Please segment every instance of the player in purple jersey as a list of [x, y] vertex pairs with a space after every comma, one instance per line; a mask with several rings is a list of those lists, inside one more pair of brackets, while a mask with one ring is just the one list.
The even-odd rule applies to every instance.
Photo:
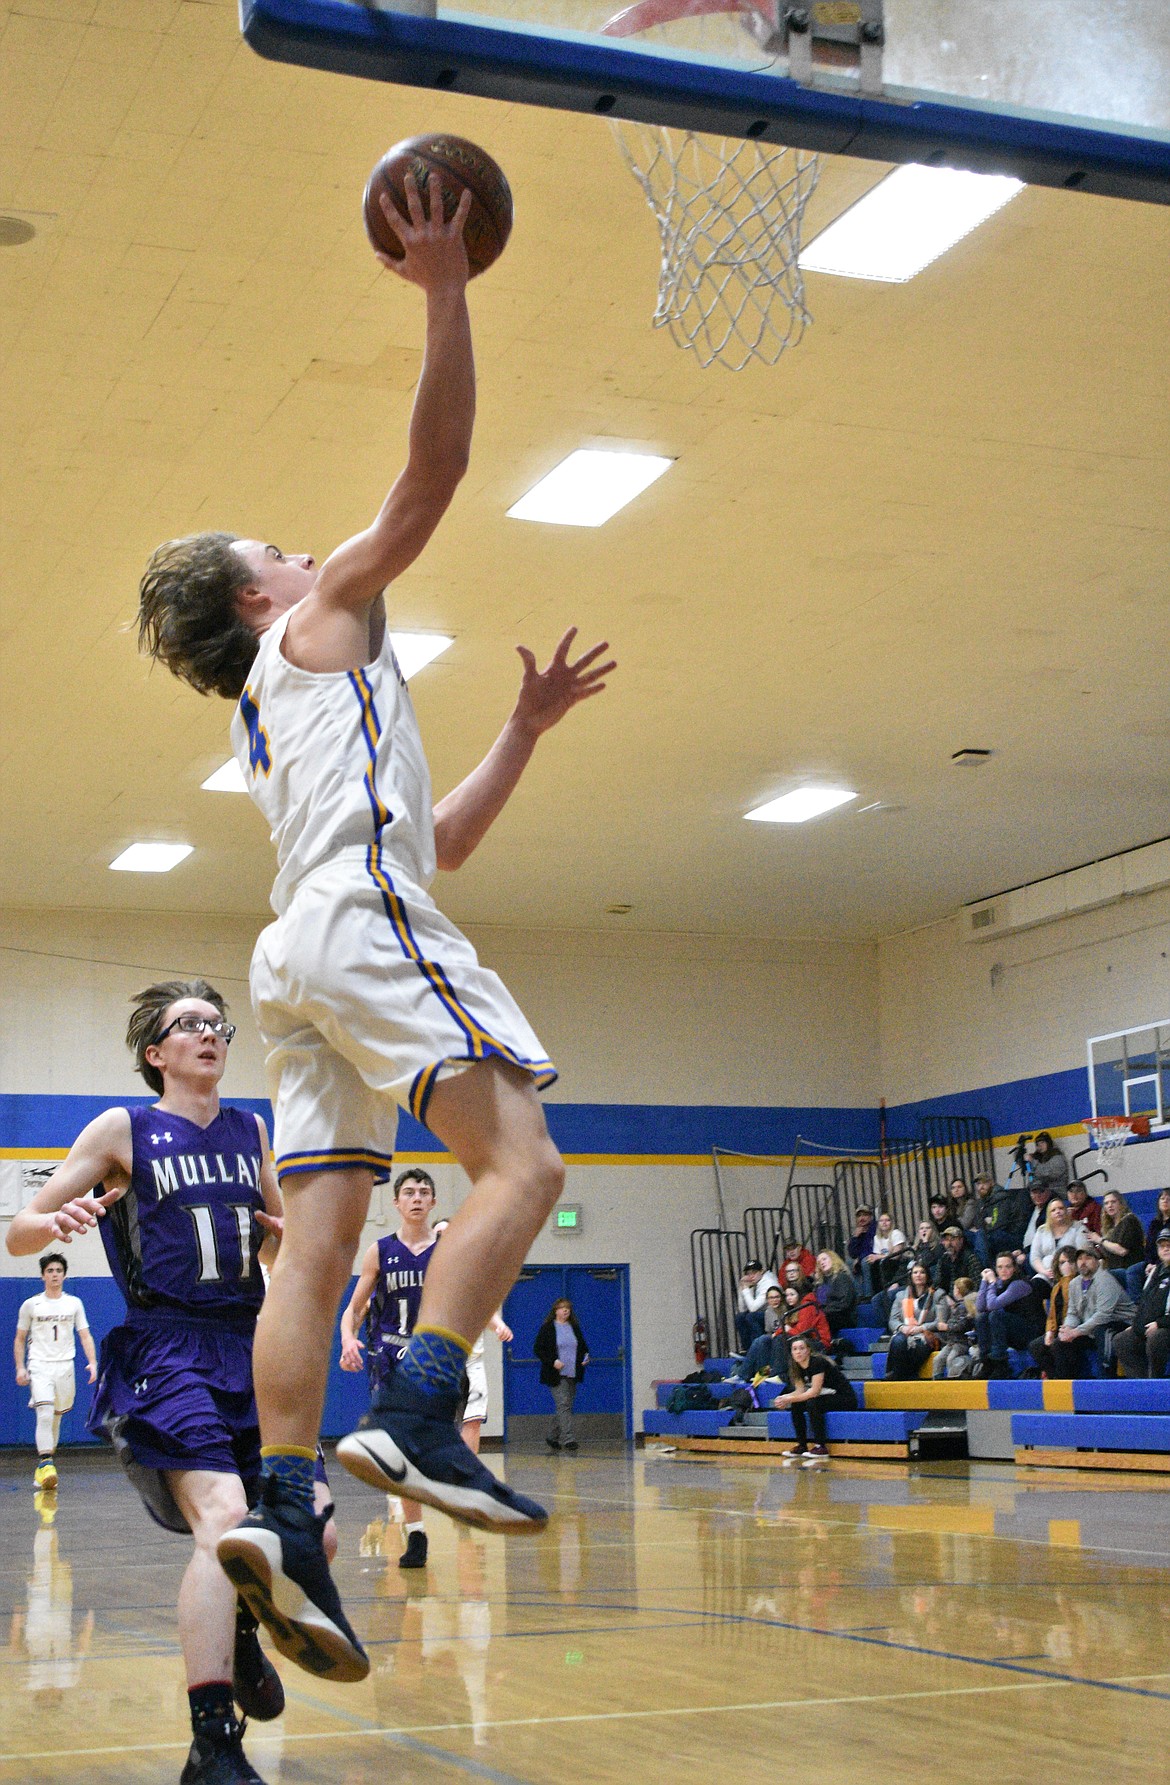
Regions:
[[195, 1550], [180, 1587], [178, 1613], [193, 1725], [193, 1744], [182, 1774], [183, 1785], [219, 1785], [260, 1780], [244, 1754], [232, 1695], [248, 1715], [263, 1720], [279, 1715], [285, 1700], [278, 1676], [258, 1644], [255, 1623], [216, 1561], [215, 1541], [243, 1515], [259, 1484], [260, 1446], [251, 1370], [252, 1334], [264, 1292], [259, 1257], [280, 1240], [281, 1205], [262, 1119], [219, 1102], [218, 1087], [234, 1030], [219, 992], [199, 980], [153, 985], [138, 995], [126, 1038], [157, 1103], [108, 1109], [85, 1128], [64, 1161], [11, 1224], [6, 1245], [16, 1256], [37, 1251], [47, 1240], [65, 1243], [98, 1223], [111, 1270], [127, 1302], [127, 1318], [105, 1338], [90, 1425], [111, 1440], [152, 1516], [167, 1529], [194, 1535]]
[[[416, 1325], [422, 1298], [423, 1283], [437, 1238], [428, 1225], [435, 1205], [435, 1186], [427, 1171], [407, 1167], [394, 1182], [393, 1197], [402, 1222], [397, 1234], [383, 1236], [367, 1248], [355, 1291], [341, 1318], [341, 1369], [361, 1371], [363, 1342], [356, 1335], [368, 1310], [368, 1351], [372, 1396], [387, 1385]], [[421, 1504], [402, 1495], [406, 1544], [398, 1566], [405, 1569], [422, 1568], [427, 1561], [427, 1540]]]

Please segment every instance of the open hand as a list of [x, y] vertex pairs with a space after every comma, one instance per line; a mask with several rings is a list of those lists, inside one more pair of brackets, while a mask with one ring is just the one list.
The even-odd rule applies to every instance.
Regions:
[[364, 1367], [361, 1353], [364, 1348], [363, 1342], [355, 1336], [342, 1342], [340, 1365], [343, 1370], [350, 1372], [361, 1372]]
[[616, 660], [596, 662], [609, 649], [606, 640], [598, 644], [570, 664], [568, 654], [578, 629], [571, 626], [562, 637], [547, 668], [539, 672], [533, 653], [524, 646], [516, 647], [525, 667], [514, 716], [525, 728], [538, 734], [552, 728], [577, 703], [603, 691], [607, 677], [616, 667]]
[[386, 222], [402, 244], [404, 253], [400, 259], [377, 250], [377, 257], [383, 265], [405, 280], [428, 290], [445, 284], [466, 285], [470, 270], [462, 231], [471, 207], [472, 192], [465, 188], [449, 223], [444, 219], [441, 178], [436, 172], [429, 176], [426, 211], [414, 176], [407, 172], [403, 182], [409, 218], [404, 218], [387, 193], [381, 193], [379, 200]]

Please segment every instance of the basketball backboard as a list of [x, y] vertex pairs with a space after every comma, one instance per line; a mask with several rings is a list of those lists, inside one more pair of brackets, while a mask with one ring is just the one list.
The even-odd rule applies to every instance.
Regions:
[[1093, 1117], [1147, 1115], [1154, 1130], [1170, 1126], [1170, 1019], [1140, 1027], [1088, 1039], [1087, 1048], [1090, 1097]]
[[361, 77], [580, 111], [889, 162], [912, 162], [1010, 174], [1028, 183], [1170, 203], [1170, 0], [820, 0], [634, 0], [536, 0], [399, 0], [395, 7], [351, 0], [240, 0], [243, 36], [262, 56]]

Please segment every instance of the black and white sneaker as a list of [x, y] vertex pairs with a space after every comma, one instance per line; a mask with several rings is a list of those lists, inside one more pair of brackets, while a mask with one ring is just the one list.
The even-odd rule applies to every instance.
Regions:
[[233, 1696], [247, 1718], [260, 1722], [270, 1721], [280, 1716], [285, 1708], [285, 1694], [279, 1674], [263, 1651], [258, 1639], [258, 1621], [243, 1600], [237, 1602], [236, 1627], [233, 1662]]
[[541, 1532], [549, 1519], [545, 1508], [499, 1482], [462, 1440], [454, 1424], [457, 1396], [427, 1396], [394, 1378], [380, 1391], [357, 1429], [337, 1443], [336, 1456], [351, 1473], [377, 1489], [433, 1506], [461, 1522], [483, 1529], [503, 1533]]
[[412, 1531], [408, 1533], [406, 1545], [398, 1561], [398, 1568], [407, 1570], [424, 1568], [427, 1562], [428, 1552], [428, 1541], [426, 1533], [422, 1531]]
[[276, 1476], [267, 1476], [258, 1502], [238, 1526], [221, 1536], [216, 1549], [221, 1564], [254, 1616], [267, 1627], [279, 1652], [310, 1673], [345, 1683], [361, 1681], [371, 1670], [368, 1657], [346, 1619], [324, 1552], [322, 1534], [333, 1507], [328, 1506], [318, 1515], [282, 1491]]
[[264, 1785], [264, 1781], [251, 1765], [243, 1751], [242, 1739], [246, 1723], [237, 1722], [233, 1716], [230, 1721], [214, 1731], [202, 1732], [194, 1737], [180, 1780], [180, 1785]]

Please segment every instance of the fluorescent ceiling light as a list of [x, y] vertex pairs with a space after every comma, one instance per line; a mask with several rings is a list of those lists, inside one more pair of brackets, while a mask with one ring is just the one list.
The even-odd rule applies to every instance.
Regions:
[[427, 632], [390, 632], [390, 641], [403, 676], [408, 680], [444, 652], [453, 642], [452, 636]]
[[201, 784], [202, 790], [246, 794], [248, 790], [238, 763], [234, 757], [226, 762]]
[[144, 842], [131, 845], [109, 864], [112, 870], [131, 872], [162, 873], [169, 871], [192, 852], [193, 846], [185, 844]]
[[757, 808], [744, 815], [749, 820], [768, 823], [801, 823], [856, 799], [856, 791], [818, 786], [805, 786]]
[[507, 511], [509, 518], [581, 526], [600, 526], [659, 478], [674, 463], [671, 459], [638, 452], [582, 448], [572, 452]]
[[1002, 207], [1022, 189], [1023, 182], [1006, 176], [984, 175], [954, 169], [911, 164], [898, 167], [819, 234], [798, 257], [801, 270], [893, 282], [909, 280]]

